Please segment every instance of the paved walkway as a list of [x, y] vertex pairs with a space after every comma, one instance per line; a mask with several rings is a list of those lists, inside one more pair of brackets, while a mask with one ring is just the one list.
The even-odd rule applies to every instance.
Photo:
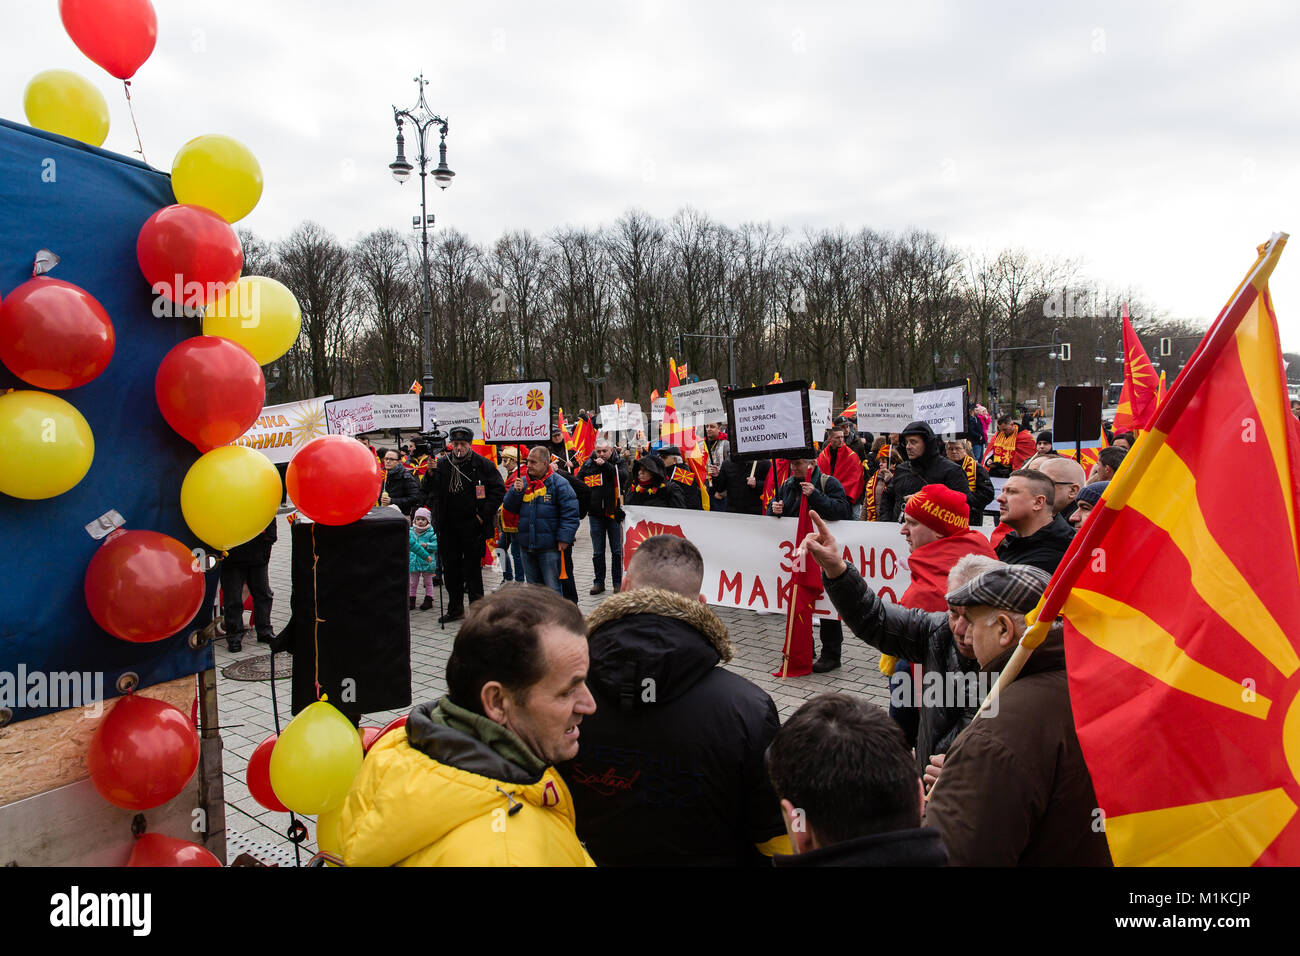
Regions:
[[[259, 843], [287, 850], [292, 860], [292, 844], [282, 835], [290, 820], [287, 814], [264, 809], [251, 798], [245, 782], [246, 764], [257, 744], [274, 732], [269, 681], [237, 681], [224, 678], [220, 670], [239, 659], [267, 654], [266, 646], [246, 638], [241, 653], [231, 654], [221, 640], [216, 646], [219, 711], [222, 732], [228, 829]], [[808, 697], [834, 689], [858, 695], [885, 707], [888, 687], [877, 667], [880, 654], [846, 632], [842, 667], [834, 673], [782, 680], [770, 676], [780, 665], [785, 616], [725, 608], [712, 608], [727, 626], [736, 650], [735, 659], [726, 667], [754, 681], [771, 695], [784, 722]], [[417, 703], [435, 699], [446, 693], [444, 672], [459, 622], [439, 628], [437, 606], [432, 611], [411, 610], [412, 702]], [[272, 617], [277, 632], [287, 624], [289, 613], [291, 540], [289, 527], [282, 515], [270, 564], [270, 582], [276, 596]], [[610, 594], [593, 597], [587, 593], [592, 584], [591, 545], [585, 524], [575, 545], [576, 582], [584, 615]], [[276, 679], [276, 692], [282, 728], [290, 719], [290, 681]], [[382, 726], [408, 709], [367, 715], [364, 725]], [[490, 592], [502, 584], [500, 572], [484, 568], [485, 591]], [[315, 850], [314, 819], [306, 818], [310, 838], [301, 857], [304, 863]]]

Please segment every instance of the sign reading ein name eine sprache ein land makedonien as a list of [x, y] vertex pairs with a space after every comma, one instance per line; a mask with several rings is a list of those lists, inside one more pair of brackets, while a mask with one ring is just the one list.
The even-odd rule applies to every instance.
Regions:
[[484, 420], [483, 441], [496, 443], [547, 442], [550, 437], [551, 403], [551, 384], [549, 380], [542, 381], [489, 383], [484, 386]]
[[791, 458], [815, 458], [807, 383], [792, 382], [731, 391], [727, 396], [728, 414], [728, 431], [734, 456], [740, 459], [750, 459], [766, 457]]

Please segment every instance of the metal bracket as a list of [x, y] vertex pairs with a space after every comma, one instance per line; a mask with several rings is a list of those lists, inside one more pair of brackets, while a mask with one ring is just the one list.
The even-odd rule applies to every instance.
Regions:
[[192, 649], [197, 650], [225, 635], [223, 618], [216, 617], [201, 629], [191, 632], [187, 639], [188, 646]]

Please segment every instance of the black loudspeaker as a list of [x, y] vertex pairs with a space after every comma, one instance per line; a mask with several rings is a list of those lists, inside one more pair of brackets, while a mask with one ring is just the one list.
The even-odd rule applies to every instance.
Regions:
[[293, 653], [292, 710], [295, 714], [326, 694], [330, 703], [355, 720], [361, 714], [404, 708], [411, 704], [410, 641], [408, 599], [408, 524], [405, 517], [391, 508], [375, 508], [358, 521], [339, 527], [298, 520], [292, 528], [292, 575], [291, 620], [277, 643]]

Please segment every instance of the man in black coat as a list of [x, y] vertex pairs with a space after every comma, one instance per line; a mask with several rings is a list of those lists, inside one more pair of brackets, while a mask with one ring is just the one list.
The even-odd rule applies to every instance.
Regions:
[[938, 830], [921, 826], [923, 799], [921, 781], [901, 730], [880, 708], [844, 694], [819, 694], [799, 708], [778, 733], [769, 751], [769, 769], [795, 855], [773, 857], [777, 866], [944, 866], [948, 857]]
[[[818, 513], [825, 521], [848, 520], [852, 514], [852, 505], [841, 483], [833, 477], [823, 474], [812, 459], [790, 459], [790, 475], [777, 490], [768, 509], [772, 516], [798, 519], [801, 497], [807, 496], [809, 510]], [[823, 616], [818, 625], [821, 641], [821, 654], [811, 667], [815, 673], [825, 673], [840, 667], [843, 636], [841, 621]]]
[[1012, 527], [996, 548], [999, 559], [1009, 564], [1023, 564], [1038, 568], [1050, 575], [1054, 574], [1074, 535], [1074, 530], [1053, 508], [1055, 489], [1053, 479], [1039, 470], [1023, 468], [1012, 473], [998, 498], [1002, 521]]
[[911, 422], [899, 435], [905, 460], [893, 473], [885, 478], [886, 486], [881, 496], [879, 520], [898, 522], [907, 498], [929, 484], [942, 484], [965, 495], [969, 486], [965, 475], [960, 467], [946, 457], [943, 445], [926, 422]]
[[386, 450], [383, 460], [386, 471], [379, 501], [380, 506], [396, 505], [403, 514], [409, 518], [421, 502], [421, 492], [420, 485], [412, 474], [403, 464], [395, 450]]
[[449, 595], [449, 605], [439, 623], [445, 623], [463, 618], [466, 593], [471, 603], [483, 597], [481, 566], [486, 541], [494, 534], [496, 514], [505, 496], [504, 483], [496, 467], [489, 461], [472, 450], [473, 433], [468, 427], [458, 426], [451, 429], [450, 440], [451, 452], [437, 461], [426, 474], [422, 491], [426, 504], [432, 512], [439, 545], [439, 557]]
[[763, 514], [762, 493], [771, 464], [770, 460], [739, 461], [729, 457], [723, 462], [718, 476], [713, 480], [714, 495], [725, 495], [727, 512], [757, 515]]
[[274, 636], [270, 617], [273, 603], [273, 592], [270, 586], [268, 570], [272, 546], [277, 539], [276, 519], [272, 520], [265, 530], [251, 540], [231, 549], [221, 563], [220, 578], [223, 601], [224, 627], [228, 649], [233, 652], [242, 651], [243, 623], [243, 588], [246, 583], [253, 601], [253, 617], [258, 643], [270, 643]]
[[622, 540], [622, 493], [631, 485], [631, 476], [618, 461], [608, 440], [599, 438], [595, 443], [591, 455], [578, 471], [577, 478], [590, 491], [589, 510], [589, 529], [593, 547], [593, 561], [594, 579], [590, 594], [595, 595], [605, 592], [606, 564], [606, 542], [609, 550], [613, 590], [618, 591], [621, 587], [623, 567]]
[[586, 681], [598, 708], [583, 719], [578, 757], [559, 767], [573, 797], [578, 833], [597, 865], [761, 865], [775, 852], [789, 852], [778, 803], [765, 770], [765, 753], [780, 724], [771, 696], [752, 682], [718, 665], [731, 660], [732, 648], [725, 625], [700, 601], [704, 564], [696, 546], [677, 536], [659, 535], [642, 542], [631, 559], [623, 592], [608, 599], [588, 618], [590, 664]]

